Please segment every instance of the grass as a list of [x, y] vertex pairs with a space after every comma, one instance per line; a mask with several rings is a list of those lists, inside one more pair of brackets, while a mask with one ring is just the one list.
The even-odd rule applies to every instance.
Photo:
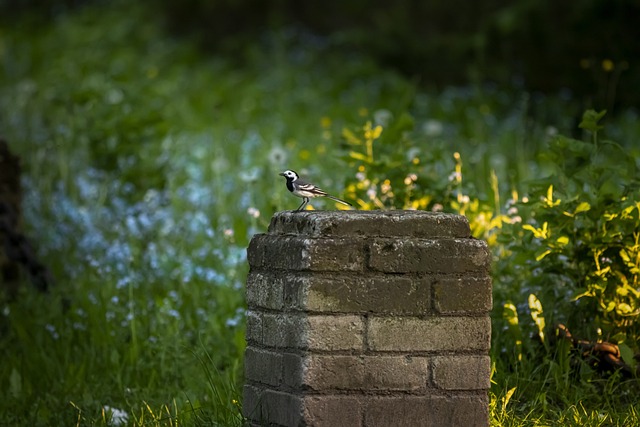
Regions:
[[[244, 316], [245, 249], [252, 234], [263, 231], [273, 212], [298, 206], [281, 188], [278, 172], [289, 167], [312, 176], [322, 186], [333, 190], [353, 181], [357, 171], [339, 159], [343, 151], [341, 129], [388, 115], [399, 117], [408, 111], [415, 119], [415, 132], [426, 138], [432, 162], [442, 165], [442, 180], [454, 170], [453, 152], [461, 152], [466, 179], [480, 192], [491, 192], [490, 175], [495, 170], [504, 201], [515, 184], [545, 171], [535, 157], [548, 133], [570, 131], [575, 104], [559, 98], [511, 94], [495, 88], [450, 88], [437, 92], [422, 92], [414, 83], [363, 58], [332, 51], [323, 40], [292, 32], [275, 33], [240, 52], [243, 61], [200, 53], [192, 42], [168, 37], [149, 6], [114, 2], [80, 9], [40, 28], [14, 26], [0, 30], [0, 129], [24, 162], [24, 224], [58, 281], [50, 294], [42, 295], [25, 288], [16, 300], [0, 299], [1, 383], [6, 393], [0, 404], [0, 425], [116, 425], [123, 410], [130, 425], [240, 425]], [[552, 359], [512, 365], [497, 359], [491, 405], [492, 425], [639, 425], [639, 407], [626, 397], [633, 383], [614, 378], [595, 385], [565, 381], [566, 389], [550, 390], [545, 378], [559, 374]], [[636, 112], [620, 114], [612, 131], [615, 136], [640, 135]]]

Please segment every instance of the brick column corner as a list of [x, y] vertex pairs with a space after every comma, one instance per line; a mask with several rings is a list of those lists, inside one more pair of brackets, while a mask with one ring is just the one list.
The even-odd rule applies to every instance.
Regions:
[[491, 297], [490, 256], [486, 243], [471, 237], [467, 220], [463, 216], [417, 211], [287, 211], [274, 214], [267, 233], [254, 236], [248, 248], [250, 270], [247, 282], [248, 318], [243, 411], [252, 426], [347, 426], [368, 427], [409, 426], [488, 426], [488, 393], [490, 376]]

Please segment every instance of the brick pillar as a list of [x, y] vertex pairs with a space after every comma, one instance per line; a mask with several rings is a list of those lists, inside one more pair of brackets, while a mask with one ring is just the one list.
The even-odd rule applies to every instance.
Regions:
[[488, 408], [491, 289], [489, 272], [490, 255], [485, 242], [471, 238], [467, 220], [462, 216], [416, 211], [289, 211], [277, 213], [272, 219], [267, 233], [254, 236], [248, 250], [250, 271], [247, 282], [248, 317], [243, 410], [251, 425], [388, 427], [393, 426], [488, 426]]

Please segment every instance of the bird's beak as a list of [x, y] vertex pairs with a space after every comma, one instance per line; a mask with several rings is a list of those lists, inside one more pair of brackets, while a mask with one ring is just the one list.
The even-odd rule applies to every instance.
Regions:
[[284, 176], [284, 173], [279, 173], [279, 176]]

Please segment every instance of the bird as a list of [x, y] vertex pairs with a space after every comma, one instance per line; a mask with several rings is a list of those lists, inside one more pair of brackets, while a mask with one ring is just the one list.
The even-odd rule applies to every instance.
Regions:
[[296, 212], [300, 211], [305, 208], [308, 203], [310, 198], [322, 197], [326, 197], [337, 202], [345, 205], [352, 206], [350, 203], [333, 196], [313, 184], [303, 181], [295, 171], [291, 170], [286, 170], [278, 175], [285, 177], [287, 189], [296, 196], [301, 197], [303, 200], [302, 204], [296, 210]]

